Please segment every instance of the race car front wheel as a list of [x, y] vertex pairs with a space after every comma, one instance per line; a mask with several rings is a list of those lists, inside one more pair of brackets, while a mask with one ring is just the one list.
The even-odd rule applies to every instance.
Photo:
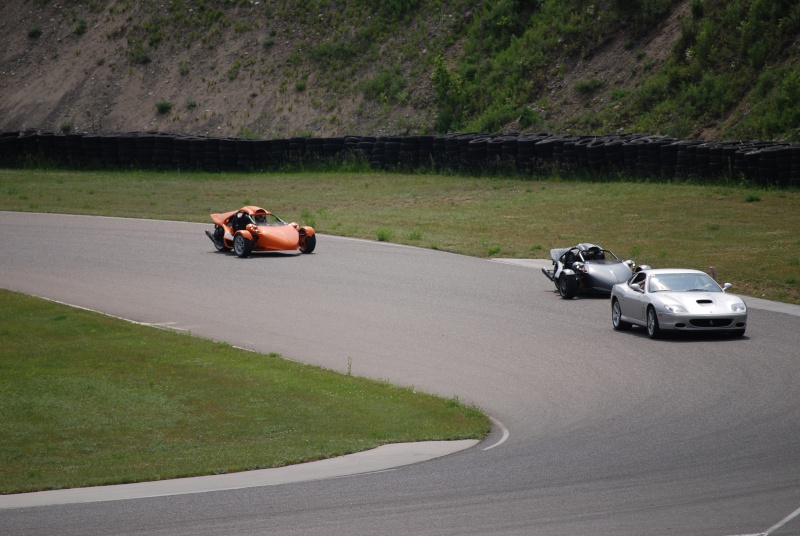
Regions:
[[302, 246], [300, 248], [301, 253], [305, 253], [306, 254], [311, 253], [314, 251], [316, 243], [316, 235], [306, 236]]
[[574, 298], [577, 293], [577, 279], [573, 276], [569, 276], [566, 274], [562, 273], [558, 280], [558, 289], [560, 294], [563, 299], [570, 299]]
[[253, 242], [240, 234], [236, 234], [234, 241], [234, 251], [238, 257], [243, 258], [249, 256], [252, 251], [253, 246]]

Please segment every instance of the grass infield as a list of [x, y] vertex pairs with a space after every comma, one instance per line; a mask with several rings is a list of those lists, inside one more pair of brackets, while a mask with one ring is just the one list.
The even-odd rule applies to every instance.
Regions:
[[8, 493], [153, 480], [282, 466], [356, 452], [392, 442], [481, 438], [490, 430], [488, 419], [478, 409], [461, 403], [457, 398], [445, 399], [388, 384], [288, 361], [275, 354], [265, 355], [241, 350], [222, 343], [141, 325], [0, 289], [0, 493]]

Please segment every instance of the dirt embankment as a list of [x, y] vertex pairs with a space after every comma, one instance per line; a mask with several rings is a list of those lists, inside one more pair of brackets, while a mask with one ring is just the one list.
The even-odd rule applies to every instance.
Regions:
[[[435, 119], [428, 77], [409, 89], [407, 104], [388, 106], [365, 99], [356, 79], [347, 94], [334, 94], [313, 70], [303, 73], [302, 87], [286, 74], [287, 60], [298, 42], [281, 37], [266, 49], [261, 32], [222, 32], [212, 46], [198, 42], [187, 47], [166, 40], [150, 51], [149, 63], [132, 62], [128, 40], [133, 19], [144, 18], [136, 2], [124, 13], [108, 9], [93, 12], [86, 5], [52, 1], [12, 0], [0, 2], [0, 34], [4, 35], [0, 53], [0, 131], [33, 129], [102, 133], [153, 131], [210, 136], [255, 136], [263, 138], [283, 138], [297, 135], [334, 136], [349, 134], [398, 135], [431, 131]], [[679, 30], [679, 20], [685, 14], [688, 1], [682, 3], [659, 30], [639, 42], [634, 50], [626, 48], [622, 36], [599, 45], [586, 59], [563, 66], [548, 86], [546, 98], [552, 105], [545, 115], [563, 121], [608, 104], [610, 91], [602, 91], [602, 96], [582, 95], [575, 88], [580, 81], [600, 79], [607, 88], [621, 89], [637, 86], [648, 69], [656, 69], [667, 55]], [[157, 104], [169, 103], [171, 109], [159, 112]], [[378, 64], [361, 72], [365, 76], [376, 71]], [[76, 20], [83, 20], [84, 28], [78, 31]]]

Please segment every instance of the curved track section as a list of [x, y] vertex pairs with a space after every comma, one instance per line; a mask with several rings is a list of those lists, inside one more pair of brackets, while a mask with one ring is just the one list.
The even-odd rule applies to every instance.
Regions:
[[[748, 335], [742, 340], [715, 337], [651, 341], [639, 330], [619, 334], [611, 330], [607, 299], [561, 300], [541, 274], [526, 267], [401, 246], [321, 236], [314, 255], [260, 254], [247, 259], [214, 252], [201, 224], [0, 212], [0, 286], [151, 324], [163, 326], [329, 368], [390, 381], [476, 404], [503, 423], [482, 445], [446, 457], [385, 472], [293, 484], [153, 498], [0, 511], [0, 531], [4, 534], [436, 534], [703, 535], [798, 534], [800, 527], [792, 515], [800, 506], [800, 386], [798, 317], [751, 307]], [[258, 330], [241, 324], [249, 299], [274, 310], [274, 321]]]

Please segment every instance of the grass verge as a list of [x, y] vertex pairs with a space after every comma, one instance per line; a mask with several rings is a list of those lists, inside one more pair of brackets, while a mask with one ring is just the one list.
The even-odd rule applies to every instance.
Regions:
[[448, 400], [391, 385], [288, 361], [275, 354], [265, 355], [235, 349], [229, 345], [130, 323], [87, 311], [0, 289], [0, 494], [154, 480], [282, 466], [356, 452], [392, 442], [481, 438], [489, 431], [489, 421], [476, 408], [465, 406], [455, 398]]
[[284, 173], [231, 173], [225, 174], [129, 171], [73, 171], [28, 169], [0, 170], [0, 210], [87, 214], [210, 222], [208, 213], [232, 210], [246, 204], [262, 205], [284, 218], [312, 225], [320, 233], [390, 241], [483, 257], [547, 258], [549, 248], [570, 246], [583, 241], [596, 242], [624, 257], [657, 267], [715, 268], [721, 280], [734, 283], [736, 293], [800, 305], [800, 190], [766, 189], [740, 185], [681, 183], [649, 183], [618, 176], [612, 181], [565, 181], [555, 177], [534, 180], [450, 175], [315, 171]]

